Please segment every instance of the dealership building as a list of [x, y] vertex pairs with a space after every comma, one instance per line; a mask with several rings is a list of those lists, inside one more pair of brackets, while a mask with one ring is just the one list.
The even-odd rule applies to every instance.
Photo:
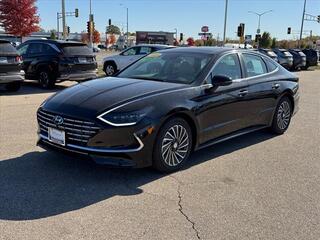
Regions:
[[174, 43], [174, 34], [176, 34], [172, 32], [154, 31], [137, 31], [136, 34], [136, 44], [158, 44], [173, 45]]

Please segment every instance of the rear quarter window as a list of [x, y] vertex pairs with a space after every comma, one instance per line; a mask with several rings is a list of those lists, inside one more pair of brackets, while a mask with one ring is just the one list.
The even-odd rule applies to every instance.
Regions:
[[0, 55], [17, 55], [17, 50], [9, 43], [0, 43]]
[[278, 68], [278, 67], [277, 63], [270, 59], [264, 58], [264, 60], [267, 66], [268, 72], [272, 72]]

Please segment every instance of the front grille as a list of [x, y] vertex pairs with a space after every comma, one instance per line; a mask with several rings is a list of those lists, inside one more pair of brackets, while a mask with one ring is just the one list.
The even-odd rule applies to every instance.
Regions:
[[77, 145], [86, 146], [89, 139], [98, 133], [100, 129], [94, 122], [84, 121], [65, 116], [60, 115], [64, 120], [61, 125], [56, 125], [53, 119], [58, 115], [41, 109], [37, 114], [38, 123], [40, 128], [40, 132], [46, 136], [48, 136], [48, 127], [60, 129], [65, 131], [66, 137], [66, 144], [73, 144]]

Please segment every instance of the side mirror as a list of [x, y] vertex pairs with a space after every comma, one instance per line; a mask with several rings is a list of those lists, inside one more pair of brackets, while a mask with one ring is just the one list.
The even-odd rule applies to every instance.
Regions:
[[217, 75], [213, 76], [211, 80], [213, 85], [216, 86], [227, 86], [232, 84], [232, 79], [230, 77], [223, 75]]

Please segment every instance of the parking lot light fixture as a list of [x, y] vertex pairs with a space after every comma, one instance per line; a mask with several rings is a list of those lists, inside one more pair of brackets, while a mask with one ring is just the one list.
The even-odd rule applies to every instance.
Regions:
[[270, 11], [266, 11], [262, 13], [258, 13], [253, 11], [248, 11], [248, 13], [250, 13], [254, 14], [258, 16], [258, 23], [257, 34], [260, 34], [260, 28], [261, 20], [261, 16], [262, 16], [268, 13], [273, 12], [273, 10], [268, 10]]

